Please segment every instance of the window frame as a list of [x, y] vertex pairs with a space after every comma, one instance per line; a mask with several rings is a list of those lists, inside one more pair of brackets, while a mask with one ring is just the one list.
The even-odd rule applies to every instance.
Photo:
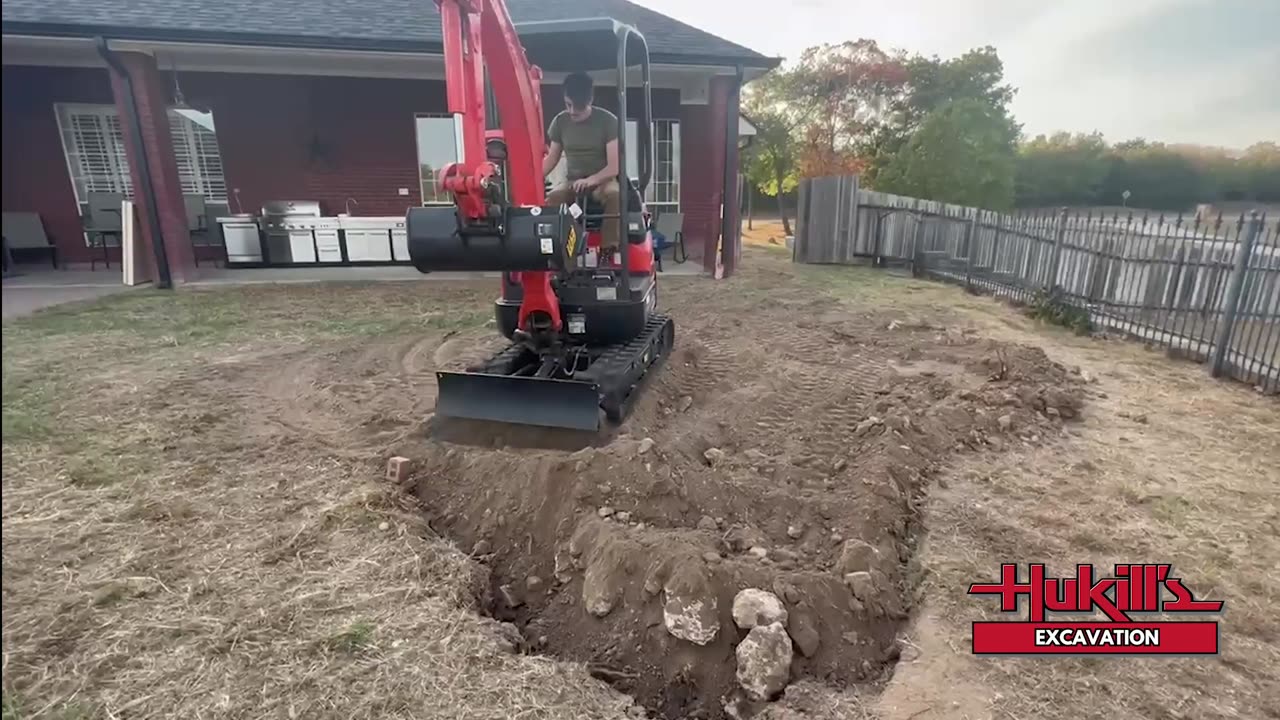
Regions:
[[[114, 179], [112, 189], [102, 192], [119, 192], [127, 198], [133, 198], [135, 193], [127, 154], [124, 124], [115, 105], [102, 103], [53, 103], [53, 110], [73, 195], [82, 212], [89, 192], [98, 192], [89, 186], [97, 181], [87, 180], [76, 171], [84, 166], [77, 158], [82, 154], [77, 147], [75, 154], [69, 151], [69, 143], [79, 128], [68, 125], [74, 116], [95, 116], [114, 126], [106, 130], [107, 161]], [[208, 203], [220, 204], [228, 202], [226, 172], [215, 130], [211, 131], [217, 163], [216, 173], [210, 166], [209, 155], [199, 147], [198, 132], [174, 122], [175, 116], [184, 119], [174, 108], [167, 108], [170, 125], [170, 133], [175, 155], [182, 154], [188, 159], [190, 169], [185, 179], [180, 171], [179, 178], [185, 194], [192, 187], [190, 194], [201, 194]], [[211, 193], [220, 183], [223, 194]], [[183, 138], [179, 148], [178, 138]]]
[[[452, 119], [454, 139], [455, 155], [452, 162], [458, 162], [462, 157], [464, 151], [463, 144], [463, 131], [461, 117], [445, 112], [414, 112], [413, 117], [414, 149], [414, 161], [419, 184], [420, 202], [421, 206], [446, 206], [454, 204], [453, 198], [434, 190], [431, 197], [440, 199], [434, 199], [428, 202], [426, 190], [427, 181], [422, 175], [421, 150], [419, 145], [418, 124], [418, 119]], [[434, 177], [429, 180], [434, 189], [436, 181]]]

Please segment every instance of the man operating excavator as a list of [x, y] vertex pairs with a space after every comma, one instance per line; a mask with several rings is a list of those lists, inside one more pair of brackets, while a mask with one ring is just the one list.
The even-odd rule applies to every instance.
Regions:
[[553, 189], [546, 197], [547, 204], [566, 204], [574, 202], [577, 196], [588, 194], [603, 206], [604, 215], [613, 215], [602, 223], [601, 248], [607, 256], [618, 250], [619, 232], [618, 136], [618, 119], [612, 112], [594, 106], [593, 80], [586, 73], [572, 73], [566, 79], [563, 86], [565, 109], [552, 120], [548, 131], [549, 147], [543, 166], [544, 176], [549, 175], [564, 156], [567, 164], [567, 180]]

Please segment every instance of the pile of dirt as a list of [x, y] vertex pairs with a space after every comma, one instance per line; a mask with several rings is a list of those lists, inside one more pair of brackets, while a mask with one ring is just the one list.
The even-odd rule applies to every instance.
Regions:
[[[958, 330], [821, 313], [793, 323], [794, 309], [782, 305], [754, 310], [754, 331], [770, 339], [762, 344], [735, 327], [678, 317], [677, 347], [617, 434], [576, 450], [529, 448], [528, 435], [509, 427], [428, 422], [428, 440], [409, 432], [390, 451], [413, 459], [412, 487], [434, 527], [491, 567], [491, 582], [484, 603], [495, 617], [520, 627], [528, 650], [578, 660], [664, 718], [748, 715], [782, 686], [743, 678], [744, 665], [777, 668], [759, 657], [791, 653], [788, 679], [812, 678], [838, 686], [884, 680], [898, 656], [897, 634], [914, 606], [919, 574], [911, 559], [921, 530], [918, 509], [930, 478], [953, 453], [999, 449], [1011, 442], [1034, 443], [1082, 411], [1081, 380], [1034, 349], [993, 343]], [[755, 588], [771, 593], [786, 611], [773, 636], [734, 622], [734, 601], [741, 591]], [[461, 364], [443, 357], [442, 369]]]

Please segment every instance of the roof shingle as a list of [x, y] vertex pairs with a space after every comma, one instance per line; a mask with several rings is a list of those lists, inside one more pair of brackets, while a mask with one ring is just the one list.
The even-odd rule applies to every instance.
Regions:
[[[439, 16], [430, 0], [365, 0], [356, 4], [348, 0], [4, 0], [2, 12], [4, 33], [77, 36], [103, 34], [114, 38], [238, 42], [369, 49], [439, 51], [441, 36]], [[776, 60], [625, 0], [506, 0], [514, 22], [608, 16], [632, 25], [644, 33], [655, 62], [738, 63], [753, 67], [772, 67]]]

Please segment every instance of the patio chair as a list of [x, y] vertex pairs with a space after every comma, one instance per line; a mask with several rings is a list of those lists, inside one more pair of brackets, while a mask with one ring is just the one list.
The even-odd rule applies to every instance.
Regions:
[[658, 215], [654, 228], [655, 242], [654, 253], [658, 271], [662, 271], [662, 252], [668, 248], [672, 248], [672, 257], [678, 265], [687, 261], [687, 252], [684, 245], [683, 226], [683, 214], [678, 212], [664, 212]]
[[11, 270], [11, 256], [20, 256], [24, 254], [47, 254], [54, 268], [58, 267], [57, 250], [46, 234], [40, 215], [33, 212], [3, 212], [2, 229], [4, 243], [6, 270]]
[[[109, 269], [108, 239], [115, 236], [117, 248], [121, 243], [122, 231], [121, 206], [125, 196], [121, 193], [90, 192], [87, 199], [88, 211], [83, 219], [85, 233], [91, 247], [101, 249], [101, 259]], [[100, 259], [94, 256], [91, 260], [91, 270], [96, 270], [96, 262]]]

